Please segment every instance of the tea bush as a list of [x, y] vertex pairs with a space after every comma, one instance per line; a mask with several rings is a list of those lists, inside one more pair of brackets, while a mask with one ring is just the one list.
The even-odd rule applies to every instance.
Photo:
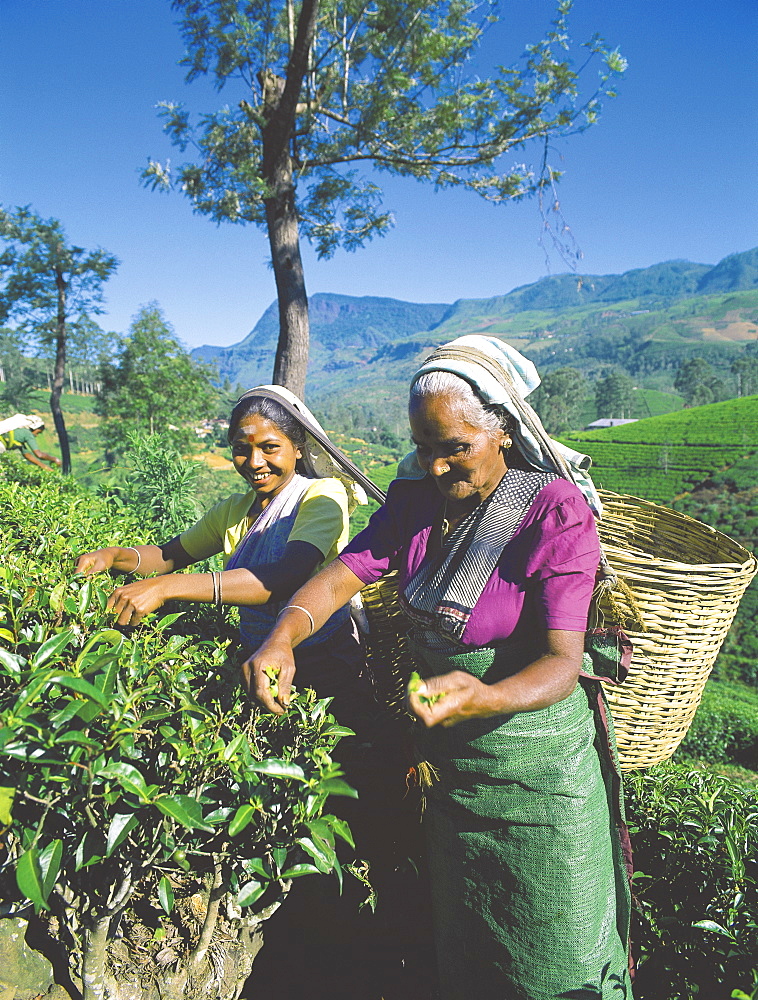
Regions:
[[758, 454], [758, 396], [753, 396], [716, 403], [640, 420], [630, 424], [597, 430], [578, 431], [565, 435], [565, 442], [575, 449], [588, 454], [593, 459], [593, 478], [596, 484], [608, 490], [625, 493], [668, 504], [673, 498], [713, 475], [716, 471], [743, 461], [745, 456]]
[[352, 795], [330, 753], [344, 731], [311, 692], [302, 693], [283, 717], [258, 712], [242, 694], [227, 655], [231, 632], [213, 611], [197, 610], [188, 615], [167, 614], [134, 630], [114, 628], [105, 607], [111, 580], [71, 576], [75, 553], [120, 538], [139, 539], [135, 513], [120, 509], [115, 517], [107, 499], [94, 497], [57, 476], [38, 477], [35, 484], [9, 481], [8, 465], [0, 477], [0, 819], [3, 830], [0, 887], [5, 914], [37, 915], [50, 940], [57, 939], [85, 1000], [101, 999], [117, 980], [159, 983], [162, 998], [233, 997], [250, 970], [249, 960], [232, 969], [219, 958], [249, 937], [257, 923], [280, 904], [292, 878], [315, 873], [342, 873], [335, 849], [336, 838], [353, 843], [348, 825], [324, 809], [329, 795]]
[[636, 907], [631, 937], [639, 964], [634, 1000], [723, 1000], [735, 996], [758, 996], [758, 791], [702, 769], [669, 763], [641, 772], [633, 772], [625, 777], [628, 816], [634, 853]]
[[689, 731], [680, 747], [680, 751], [688, 756], [715, 762], [733, 763], [753, 771], [758, 771], [758, 692], [744, 684], [718, 681], [710, 681], [706, 686], [702, 700]]

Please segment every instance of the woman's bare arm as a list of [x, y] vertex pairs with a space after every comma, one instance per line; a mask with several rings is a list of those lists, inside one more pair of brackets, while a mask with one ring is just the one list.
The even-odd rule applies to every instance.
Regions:
[[88, 575], [115, 570], [128, 573], [138, 572], [143, 576], [170, 573], [191, 564], [194, 560], [185, 552], [177, 537], [164, 545], [111, 546], [85, 553], [78, 557], [75, 568], [77, 572]]
[[305, 542], [297, 541], [287, 544], [281, 561], [250, 568], [239, 568], [220, 572], [218, 583], [220, 591], [216, 593], [212, 573], [174, 573], [132, 583], [116, 588], [109, 597], [107, 607], [116, 614], [118, 624], [135, 625], [147, 614], [160, 608], [166, 601], [174, 600], [211, 603], [218, 598], [225, 605], [252, 606], [265, 604], [271, 599], [283, 600], [293, 593], [313, 571], [323, 557], [317, 547]]
[[[281, 615], [276, 625], [264, 643], [242, 666], [243, 684], [268, 710], [280, 714], [289, 703], [291, 686], [295, 671], [293, 649], [311, 634], [311, 618], [316, 632], [337, 609], [346, 604], [364, 585], [340, 560], [336, 559], [297, 591], [290, 599], [290, 609]], [[278, 683], [277, 698], [271, 696], [271, 674], [275, 675]]]
[[408, 702], [413, 713], [428, 727], [436, 725], [451, 726], [470, 719], [542, 709], [569, 697], [576, 685], [581, 667], [584, 647], [584, 633], [549, 629], [546, 633], [546, 652], [520, 671], [494, 684], [486, 684], [462, 670], [429, 678], [415, 691], [409, 694]]

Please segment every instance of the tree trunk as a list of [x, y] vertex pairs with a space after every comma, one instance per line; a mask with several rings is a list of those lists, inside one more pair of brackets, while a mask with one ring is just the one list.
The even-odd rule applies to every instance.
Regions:
[[[273, 383], [284, 386], [300, 397], [304, 396], [309, 350], [309, 324], [308, 303], [299, 243], [299, 231], [290, 169], [289, 183], [281, 177], [276, 185], [279, 195], [266, 201], [267, 226], [277, 290], [279, 314], [279, 335], [273, 373]], [[286, 176], [286, 168], [280, 172]]]
[[62, 468], [62, 474], [71, 474], [71, 463], [69, 441], [60, 402], [65, 376], [66, 348], [67, 333], [66, 326], [66, 283], [61, 269], [56, 267], [57, 305], [56, 338], [56, 352], [55, 367], [50, 402], [50, 406], [61, 450]]
[[268, 71], [260, 77], [267, 123], [262, 130], [263, 176], [271, 192], [265, 203], [267, 226], [278, 297], [280, 329], [274, 368], [273, 380], [302, 397], [305, 389], [309, 347], [308, 304], [300, 250], [292, 157], [290, 148], [302, 84], [308, 65], [308, 55], [314, 35], [320, 0], [303, 0], [298, 18], [297, 28], [285, 80]]

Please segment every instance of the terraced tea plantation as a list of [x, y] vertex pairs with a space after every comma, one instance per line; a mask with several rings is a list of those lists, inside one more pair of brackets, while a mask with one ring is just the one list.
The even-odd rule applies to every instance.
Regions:
[[673, 498], [758, 451], [758, 396], [750, 396], [641, 420], [618, 427], [571, 433], [561, 439], [569, 446], [590, 456], [593, 460], [592, 477], [598, 487], [615, 492], [626, 493], [658, 502], [670, 503]]

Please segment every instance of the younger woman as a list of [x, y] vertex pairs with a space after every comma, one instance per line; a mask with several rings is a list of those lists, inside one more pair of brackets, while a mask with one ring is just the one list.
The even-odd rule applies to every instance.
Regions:
[[[381, 494], [329, 440], [311, 413], [296, 396], [279, 386], [262, 386], [249, 390], [238, 401], [231, 415], [228, 434], [234, 465], [249, 487], [245, 493], [235, 493], [211, 508], [197, 523], [163, 545], [111, 546], [79, 556], [76, 569], [86, 575], [113, 569], [150, 577], [115, 588], [107, 603], [120, 625], [134, 625], [170, 600], [239, 605], [241, 641], [245, 657], [259, 647], [281, 615], [302, 617], [311, 634], [298, 650], [298, 668], [301, 686], [314, 688], [319, 696], [334, 698], [331, 709], [344, 725], [359, 725], [371, 698], [360, 677], [362, 657], [347, 608], [340, 609], [314, 633], [307, 610], [288, 604], [289, 598], [309, 577], [334, 558], [347, 540], [349, 512], [366, 498], [360, 484], [381, 499]], [[226, 566], [222, 572], [180, 573], [176, 571], [221, 552]]]

